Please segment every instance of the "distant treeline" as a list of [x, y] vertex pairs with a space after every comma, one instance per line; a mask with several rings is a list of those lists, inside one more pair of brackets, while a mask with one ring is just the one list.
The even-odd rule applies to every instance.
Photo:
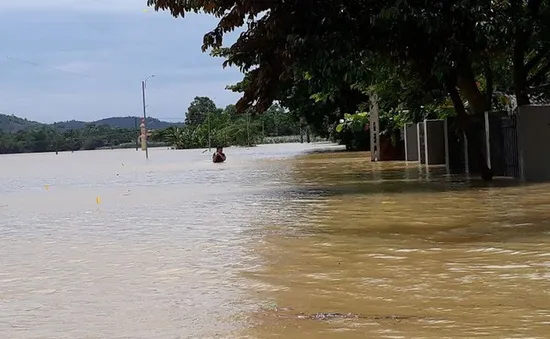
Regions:
[[138, 134], [137, 129], [130, 129], [114, 128], [104, 125], [89, 125], [84, 128], [75, 130], [60, 131], [52, 127], [46, 126], [42, 126], [25, 130], [21, 130], [15, 133], [0, 132], [0, 154], [19, 153], [48, 152], [63, 151], [92, 150], [104, 147], [117, 147], [124, 143], [136, 142]]
[[[260, 143], [301, 141], [300, 133], [305, 137], [307, 126], [301, 126], [295, 115], [275, 104], [262, 114], [256, 115], [236, 113], [234, 105], [230, 105], [224, 108], [217, 108], [214, 102], [208, 97], [196, 97], [191, 103], [187, 111], [185, 123], [182, 127], [174, 126], [162, 129], [155, 129], [154, 123], [148, 127], [154, 129], [150, 141], [150, 146], [158, 146], [163, 145], [178, 148], [197, 148], [220, 145], [227, 146], [250, 146]], [[77, 129], [69, 129], [59, 124], [47, 125], [31, 122], [15, 117], [8, 117], [12, 120], [28, 125], [26, 129], [0, 131], [0, 154], [66, 151], [89, 150], [104, 148], [126, 148], [135, 147], [139, 132], [137, 128], [120, 128], [91, 123]]]
[[305, 126], [300, 126], [299, 120], [295, 116], [278, 105], [274, 105], [262, 114], [253, 115], [247, 113], [237, 114], [234, 105], [230, 105], [223, 109], [217, 107], [211, 99], [206, 97], [195, 97], [188, 110], [184, 127], [171, 127], [155, 131], [152, 136], [152, 140], [166, 143], [177, 149], [199, 148], [211, 146], [251, 146], [265, 142], [275, 142], [279, 140], [296, 140], [296, 138], [286, 139], [273, 139], [273, 137], [292, 136], [298, 136], [306, 131]]

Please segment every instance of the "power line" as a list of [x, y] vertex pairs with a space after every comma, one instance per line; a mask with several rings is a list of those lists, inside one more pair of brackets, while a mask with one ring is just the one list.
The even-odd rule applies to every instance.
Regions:
[[[99, 80], [98, 78], [85, 73], [70, 71], [55, 67], [44, 65], [34, 61], [28, 60], [23, 59], [5, 55], [5, 58], [15, 62], [17, 62], [41, 68], [45, 68], [56, 71], [78, 76], [85, 78]], [[145, 6], [147, 7], [141, 11], [143, 12], [148, 12], [153, 9], [149, 6]], [[97, 0], [87, 0], [87, 2], [92, 3], [102, 3]], [[98, 26], [89, 26], [87, 27], [92, 29], [97, 31]], [[82, 17], [82, 13], [78, 11], [78, 15]]]
[[19, 58], [17, 58], [9, 56], [5, 56], [6, 59], [16, 62], [27, 64], [36, 67], [48, 68], [49, 69], [65, 73], [79, 76], [91, 79], [96, 79], [97, 81], [97, 78], [87, 74], [76, 72], [65, 70], [58, 68], [50, 66], [40, 64], [36, 62]]
[[183, 122], [185, 119], [181, 117], [155, 117], [151, 116], [151, 118], [157, 119], [163, 121], [171, 120], [174, 121], [179, 121]]

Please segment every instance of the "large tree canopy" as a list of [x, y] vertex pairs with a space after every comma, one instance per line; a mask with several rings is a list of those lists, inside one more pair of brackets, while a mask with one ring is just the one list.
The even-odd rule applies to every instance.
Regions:
[[[237, 65], [250, 76], [238, 106], [239, 110], [251, 106], [263, 112], [280, 94], [280, 84], [304, 77], [306, 71], [315, 71], [326, 89], [344, 81], [353, 84], [365, 78], [365, 62], [375, 57], [385, 57], [397, 66], [407, 66], [429, 88], [445, 86], [451, 93], [456, 87], [475, 112], [490, 108], [490, 97], [494, 88], [494, 62], [509, 59], [513, 76], [512, 86], [519, 105], [529, 103], [528, 89], [547, 83], [550, 61], [547, 55], [550, 50], [549, 29], [550, 19], [548, 2], [540, 0], [479, 0], [440, 1], [334, 0], [302, 0], [298, 1], [250, 0], [233, 1], [219, 0], [148, 0], [157, 9], [170, 10], [174, 16], [183, 16], [189, 12], [204, 11], [220, 18], [219, 25], [205, 35], [203, 49], [222, 47], [224, 34], [244, 25], [247, 29], [229, 49], [226, 64]], [[489, 82], [483, 90], [479, 85], [479, 74]]]
[[191, 103], [187, 111], [185, 119], [185, 124], [187, 125], [196, 126], [201, 124], [207, 119], [208, 115], [212, 113], [216, 110], [216, 106], [214, 102], [210, 98], [206, 97], [195, 97]]
[[[212, 49], [214, 53], [226, 59], [224, 65], [237, 65], [247, 76], [235, 89], [244, 93], [236, 105], [238, 111], [250, 108], [263, 113], [275, 99], [288, 106], [294, 105], [294, 110], [307, 118], [314, 114], [352, 113], [373, 91], [386, 103], [419, 107], [427, 103], [450, 100], [457, 114], [459, 124], [473, 146], [480, 129], [469, 122], [468, 113], [482, 113], [492, 108], [495, 91], [514, 94], [518, 105], [529, 104], [532, 98], [548, 87], [550, 64], [550, 2], [541, 0], [408, 0], [284, 0], [148, 0], [158, 10], [170, 10], [173, 16], [182, 16], [190, 12], [206, 12], [219, 18], [219, 24], [204, 36], [203, 50]], [[223, 48], [223, 35], [240, 27], [245, 29], [233, 45]], [[478, 146], [480, 164], [484, 165], [482, 149]], [[323, 121], [318, 115], [314, 120]]]
[[[198, 112], [202, 114], [194, 114], [195, 118], [192, 123], [188, 122], [182, 126], [174, 126], [164, 129], [156, 129], [152, 135], [152, 140], [156, 141], [165, 142], [178, 149], [207, 147], [212, 146], [249, 146], [259, 143], [267, 143], [295, 141], [300, 138], [301, 129], [293, 114], [278, 105], [273, 105], [261, 115], [237, 114], [234, 105], [229, 105], [223, 109], [217, 108], [209, 97], [197, 97], [191, 103], [189, 112]], [[196, 117], [202, 117], [201, 123]], [[204, 111], [208, 115], [205, 117]]]

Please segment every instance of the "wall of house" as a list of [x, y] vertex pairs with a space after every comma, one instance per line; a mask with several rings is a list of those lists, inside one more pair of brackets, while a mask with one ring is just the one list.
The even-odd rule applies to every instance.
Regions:
[[418, 160], [421, 164], [425, 164], [426, 163], [425, 144], [425, 133], [424, 129], [425, 125], [424, 122], [421, 122], [416, 124], [417, 132], [417, 136], [418, 156]]
[[550, 181], [550, 106], [523, 106], [518, 109], [517, 118], [517, 131], [520, 167], [520, 178], [524, 181], [533, 182]]
[[405, 150], [406, 150], [405, 159], [407, 161], [419, 161], [418, 146], [418, 137], [417, 128], [416, 124], [410, 124], [406, 124], [404, 128]]
[[424, 120], [425, 130], [426, 165], [437, 165], [446, 164], [446, 147], [445, 128], [445, 124], [444, 120]]

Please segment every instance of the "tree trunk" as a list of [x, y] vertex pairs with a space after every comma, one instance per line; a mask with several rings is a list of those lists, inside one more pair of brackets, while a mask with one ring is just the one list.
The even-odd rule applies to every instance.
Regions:
[[462, 56], [457, 68], [454, 72], [452, 80], [456, 77], [456, 83], [452, 84], [454, 88], [458, 87], [467, 100], [474, 114], [483, 114], [489, 110], [489, 104], [485, 95], [479, 90], [474, 73], [472, 69], [472, 65], [467, 56]]
[[473, 114], [482, 114], [488, 110], [488, 106], [486, 98], [479, 90], [474, 79], [472, 78], [470, 79], [459, 75], [457, 78], [457, 86], [453, 86], [454, 88], [458, 87], [463, 95], [467, 100], [469, 104]]
[[[447, 85], [450, 96], [457, 114], [457, 119], [460, 127], [466, 136], [468, 141], [469, 149], [474, 151], [480, 167], [481, 173], [481, 178], [485, 181], [490, 181], [493, 177], [493, 171], [488, 167], [482, 141], [483, 140], [482, 135], [483, 130], [477, 125], [471, 122], [454, 82], [450, 80]], [[469, 101], [472, 106], [475, 103], [480, 106], [480, 100], [472, 100], [473, 102]], [[484, 103], [481, 107], [476, 107], [481, 110], [482, 110], [485, 105]], [[474, 112], [478, 111], [473, 106]]]
[[513, 55], [513, 68], [514, 90], [518, 107], [521, 106], [528, 105], [530, 102], [529, 97], [527, 93], [527, 75], [525, 71], [525, 53], [527, 46], [528, 33], [520, 29], [518, 26], [518, 31], [516, 34]]
[[483, 61], [483, 65], [486, 81], [486, 93], [485, 93], [487, 104], [487, 109], [491, 112], [493, 105], [494, 81], [494, 77], [492, 68], [490, 60], [488, 56], [485, 56]]
[[[514, 21], [515, 28], [513, 52], [513, 69], [514, 89], [518, 107], [531, 104], [528, 94], [528, 85], [527, 78], [530, 65], [525, 65], [525, 58], [533, 32], [534, 23], [539, 15], [542, 0], [531, 0], [527, 1], [527, 18], [523, 15], [525, 2], [521, 0], [513, 0], [510, 5], [515, 16]], [[527, 24], [525, 23], [525, 19], [527, 19]]]
[[[457, 116], [458, 124], [468, 140], [469, 149], [473, 151], [479, 163], [481, 174], [481, 178], [486, 181], [490, 181], [493, 177], [493, 173], [487, 164], [483, 144], [482, 134], [483, 130], [480, 126], [473, 124], [465, 108], [457, 88], [458, 87], [467, 100], [474, 115], [482, 116], [490, 107], [488, 103], [487, 96], [480, 91], [477, 85], [470, 58], [466, 55], [457, 56], [459, 61], [456, 68], [446, 78], [446, 86], [452, 100]], [[432, 81], [436, 81], [432, 74], [427, 79], [432, 79]], [[428, 72], [420, 73], [427, 77]], [[425, 70], [420, 67], [420, 71]]]

